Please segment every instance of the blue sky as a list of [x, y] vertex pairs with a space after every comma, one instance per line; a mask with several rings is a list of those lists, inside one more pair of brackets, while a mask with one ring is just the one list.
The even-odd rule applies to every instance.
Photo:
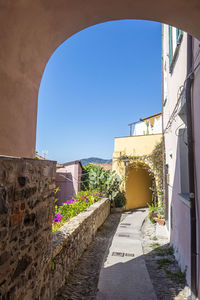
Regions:
[[64, 162], [89, 157], [111, 158], [114, 147], [114, 137], [129, 136], [129, 128], [126, 124], [147, 116], [161, 111], [161, 24], [148, 21], [125, 20], [109, 22], [90, 27], [74, 35], [58, 47], [49, 60], [43, 75], [39, 92], [38, 102], [37, 143], [37, 151], [42, 155], [42, 150], [48, 150], [48, 159]]

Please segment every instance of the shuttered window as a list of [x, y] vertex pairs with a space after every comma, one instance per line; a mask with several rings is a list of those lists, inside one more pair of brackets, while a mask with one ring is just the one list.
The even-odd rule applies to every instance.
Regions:
[[183, 34], [183, 31], [179, 29], [176, 29], [176, 34], [177, 44], [180, 44]]
[[169, 69], [171, 73], [172, 71], [174, 66], [178, 51], [179, 47], [180, 46], [183, 35], [183, 31], [179, 29], [175, 28], [171, 26], [169, 26], [169, 31], [168, 29], [169, 35]]
[[172, 38], [172, 26], [169, 26], [169, 65], [171, 66], [172, 63], [173, 53]]

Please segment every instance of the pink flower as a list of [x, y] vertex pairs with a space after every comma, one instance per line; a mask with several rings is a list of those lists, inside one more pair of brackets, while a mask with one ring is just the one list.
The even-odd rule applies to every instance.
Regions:
[[60, 222], [61, 221], [63, 217], [62, 218], [61, 214], [56, 214], [53, 220], [53, 222]]

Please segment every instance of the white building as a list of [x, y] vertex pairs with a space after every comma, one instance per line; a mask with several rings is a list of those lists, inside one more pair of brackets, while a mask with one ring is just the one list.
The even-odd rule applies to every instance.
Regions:
[[135, 136], [141, 135], [156, 134], [161, 134], [162, 132], [162, 114], [160, 113], [158, 113], [151, 116], [142, 119], [141, 118], [139, 122], [135, 123], [134, 133], [132, 134]]

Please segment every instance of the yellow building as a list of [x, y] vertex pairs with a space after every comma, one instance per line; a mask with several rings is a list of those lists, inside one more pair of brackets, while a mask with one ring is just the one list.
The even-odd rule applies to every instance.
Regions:
[[[126, 206], [127, 210], [146, 206], [152, 202], [152, 192], [150, 188], [155, 184], [156, 180], [156, 174], [152, 174], [152, 170], [151, 161], [147, 158], [152, 152], [157, 144], [161, 142], [162, 138], [162, 118], [161, 113], [142, 119], [138, 122], [133, 123], [129, 124], [131, 130], [130, 131], [132, 134], [132, 125], [135, 124], [134, 135], [132, 136], [115, 138], [114, 150], [113, 157], [113, 168], [119, 175], [125, 179], [124, 183], [124, 187], [127, 201]], [[135, 161], [130, 158], [136, 158]]]

